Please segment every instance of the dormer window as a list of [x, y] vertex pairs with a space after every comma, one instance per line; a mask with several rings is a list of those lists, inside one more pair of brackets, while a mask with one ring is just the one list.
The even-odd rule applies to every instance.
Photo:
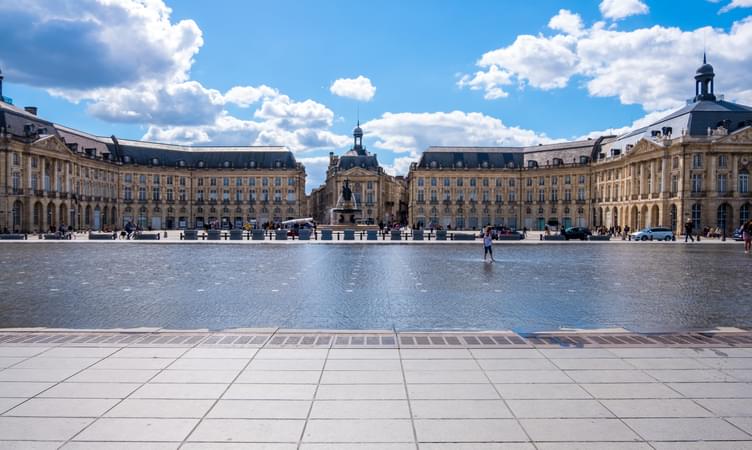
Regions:
[[461, 161], [457, 161], [455, 165], [458, 168], [462, 168], [463, 166], [463, 162]]
[[126, 155], [123, 158], [123, 162], [126, 163], [131, 163], [132, 161], [130, 156]]
[[434, 169], [438, 167], [438, 165], [437, 161], [431, 161], [430, 164], [430, 168], [434, 168]]
[[225, 168], [230, 168], [231, 166], [231, 165], [230, 161], [224, 161], [223, 166]]
[[281, 168], [282, 166], [282, 162], [278, 160], [276, 160], [274, 164], [274, 167], [277, 168]]
[[156, 166], [159, 165], [159, 159], [157, 158], [152, 158], [151, 163]]
[[482, 162], [481, 167], [483, 168], [487, 168], [489, 167], [489, 163], [487, 161], [483, 161], [485, 162]]
[[184, 167], [186, 166], [186, 162], [183, 160], [179, 160], [177, 165], [179, 166], [177, 167]]
[[201, 160], [197, 162], [197, 167], [200, 168], [204, 168], [205, 166], [205, 162], [202, 160]]
[[249, 167], [252, 168], [256, 168], [257, 164], [256, 161], [250, 161], [249, 163]]

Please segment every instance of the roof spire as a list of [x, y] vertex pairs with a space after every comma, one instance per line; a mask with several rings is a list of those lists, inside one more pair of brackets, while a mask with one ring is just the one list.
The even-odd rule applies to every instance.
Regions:
[[704, 50], [703, 55], [703, 64], [707, 64], [706, 57], [706, 53]]

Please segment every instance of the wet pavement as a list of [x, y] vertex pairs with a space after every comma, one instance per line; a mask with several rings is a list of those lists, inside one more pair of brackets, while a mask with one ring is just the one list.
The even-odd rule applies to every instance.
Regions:
[[273, 327], [315, 329], [510, 329], [523, 332], [573, 327], [580, 328], [623, 327], [636, 331], [673, 330], [752, 325], [752, 311], [748, 301], [752, 278], [743, 274], [750, 261], [738, 245], [659, 243], [573, 243], [546, 245], [495, 245], [497, 263], [483, 263], [481, 245], [360, 245], [213, 245], [206, 243], [176, 245], [121, 243], [34, 243], [3, 243], [0, 247], [0, 327], [32, 327], [101, 328], [151, 326], [177, 329], [194, 328]]

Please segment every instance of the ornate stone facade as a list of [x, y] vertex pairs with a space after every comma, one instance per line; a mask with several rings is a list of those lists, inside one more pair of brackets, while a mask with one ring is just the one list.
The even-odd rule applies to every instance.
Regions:
[[389, 175], [379, 166], [376, 155], [369, 153], [362, 143], [363, 132], [359, 125], [354, 130], [354, 144], [351, 150], [340, 157], [331, 152], [327, 171], [325, 184], [313, 190], [309, 198], [309, 210], [314, 220], [322, 224], [331, 224], [330, 212], [336, 205], [345, 182], [347, 180], [358, 208], [362, 209], [362, 222], [366, 224], [375, 224], [406, 223], [406, 184], [403, 177]]

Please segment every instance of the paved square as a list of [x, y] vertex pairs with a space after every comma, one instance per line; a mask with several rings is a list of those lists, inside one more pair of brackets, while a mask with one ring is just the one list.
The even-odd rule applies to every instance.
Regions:
[[267, 347], [79, 345], [0, 344], [0, 448], [127, 449], [267, 449], [428, 450], [545, 449], [752, 449], [752, 351], [748, 348], [670, 348], [666, 347], [614, 348], [409, 348]]

